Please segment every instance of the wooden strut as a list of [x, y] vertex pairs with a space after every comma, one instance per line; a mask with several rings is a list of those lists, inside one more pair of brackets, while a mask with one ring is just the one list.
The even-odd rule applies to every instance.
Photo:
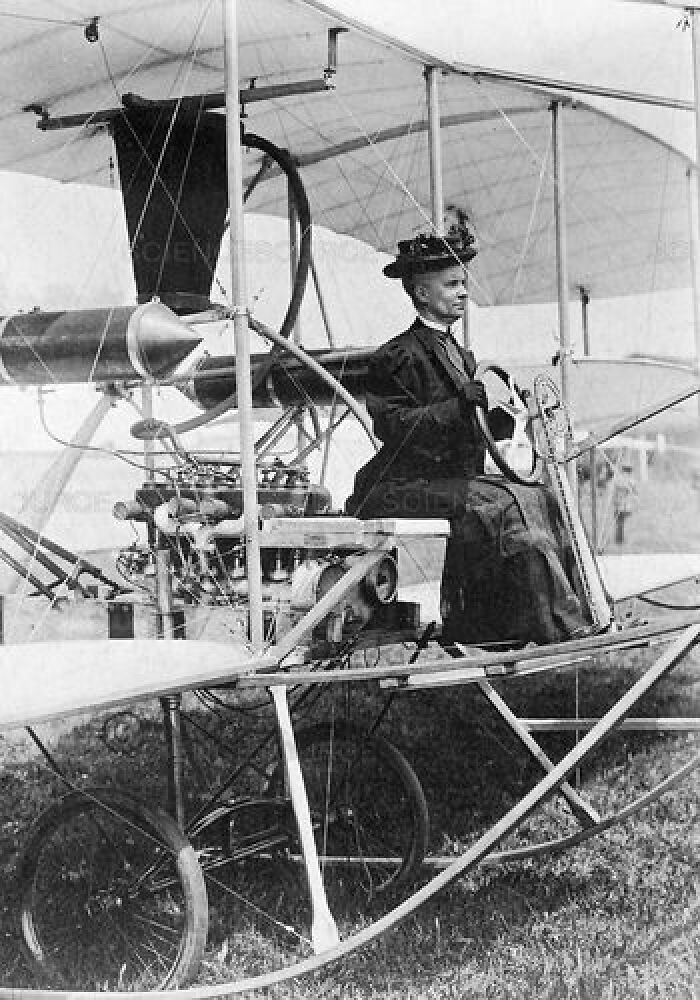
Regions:
[[[488, 680], [477, 681], [477, 687], [546, 772], [551, 771], [555, 765], [531, 735], [528, 729], [509, 707]], [[601, 817], [594, 808], [581, 797], [569, 783], [564, 781], [559, 790], [562, 795], [567, 801], [574, 815], [585, 829], [597, 826], [601, 821]], [[459, 644], [455, 644], [455, 653], [462, 650]]]
[[[556, 766], [532, 737], [527, 729], [512, 711], [488, 681], [480, 681], [478, 687], [545, 771], [550, 772]], [[573, 813], [584, 828], [598, 825], [601, 818], [594, 808], [583, 799], [566, 780], [561, 785], [559, 791], [566, 798]]]
[[291, 801], [298, 829], [312, 908], [312, 922], [311, 935], [314, 954], [322, 954], [340, 943], [338, 932], [326, 898], [306, 792], [294, 737], [285, 687], [271, 687], [270, 692], [275, 708]]

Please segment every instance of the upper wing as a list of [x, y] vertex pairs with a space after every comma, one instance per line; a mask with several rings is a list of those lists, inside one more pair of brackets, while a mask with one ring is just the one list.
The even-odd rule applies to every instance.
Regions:
[[[430, 225], [430, 192], [424, 66], [438, 63], [451, 71], [440, 78], [444, 202], [449, 211], [466, 215], [479, 240], [480, 252], [470, 271], [472, 296], [483, 305], [556, 299], [552, 197], [550, 104], [554, 93], [485, 80], [369, 30], [361, 30], [314, 0], [238, 0], [240, 86], [248, 91], [245, 126], [293, 152], [310, 193], [315, 222], [362, 239], [381, 251], [393, 251], [399, 237]], [[112, 184], [117, 168], [110, 131], [126, 94], [173, 102], [162, 110], [169, 115], [186, 95], [207, 94], [214, 106], [224, 90], [221, 5], [200, 0], [77, 2], [62, 4], [41, 0], [30, 7], [13, 0], [3, 4], [0, 58], [0, 168], [89, 183]], [[578, 102], [564, 113], [567, 173], [577, 181], [567, 190], [569, 282], [600, 296], [687, 284], [687, 159], [657, 141]], [[262, 177], [252, 208], [287, 217], [286, 182], [259, 151], [246, 156], [246, 177]], [[254, 101], [266, 87], [312, 83], [319, 90]], [[440, 18], [440, 5], [413, 5], [412, 17]], [[337, 30], [337, 67], [329, 67], [329, 29]], [[85, 124], [75, 128], [57, 128], [72, 115]]]

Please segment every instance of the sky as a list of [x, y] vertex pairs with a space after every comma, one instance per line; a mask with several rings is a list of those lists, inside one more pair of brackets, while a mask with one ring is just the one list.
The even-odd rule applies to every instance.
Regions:
[[[441, 0], [435, 4], [397, 0], [332, 0], [328, 5], [417, 47], [431, 51], [470, 66], [542, 76], [552, 80], [588, 83], [596, 86], [690, 100], [693, 92], [691, 32], [679, 26], [684, 11], [666, 6], [622, 0], [498, 0], [497, 5], [485, 0]], [[689, 112], [671, 112], [618, 101], [606, 101], [590, 97], [590, 101], [664, 138], [688, 153], [694, 152], [694, 118]]]
[[[475, 0], [443, 0], [430, 6], [421, 0], [336, 0], [335, 7], [411, 44], [472, 65], [671, 96], [689, 99], [692, 93], [691, 33], [681, 29], [682, 11], [616, 0]], [[80, 308], [131, 301], [134, 295], [122, 209], [116, 191], [71, 187], [46, 180], [0, 173], [0, 314], [26, 309]], [[689, 290], [592, 303], [589, 311], [593, 353], [625, 353], [638, 350], [689, 356], [693, 353], [692, 312]], [[372, 256], [372, 272], [352, 245], [341, 253], [328, 237], [343, 265], [343, 275], [329, 271], [324, 276], [334, 319], [341, 330], [341, 342], [358, 342], [380, 313], [387, 318], [378, 326], [398, 330], [408, 314], [404, 296], [376, 273], [376, 258]], [[556, 307], [472, 308], [474, 344], [480, 355], [508, 357], [517, 353], [542, 358], [555, 352], [557, 329]], [[33, 391], [0, 390], [0, 449], [51, 445], [36, 419]], [[695, 147], [692, 114], [591, 100], [689, 152]], [[250, 261], [249, 290], [261, 319], [274, 321], [286, 293], [284, 285], [274, 288], [256, 259]], [[69, 432], [76, 413], [71, 392], [51, 404], [55, 431], [60, 437]], [[304, 330], [317, 338], [321, 327], [317, 310], [308, 306]], [[571, 305], [574, 346], [581, 347], [579, 306]], [[260, 230], [260, 241], [285, 242], [279, 228]], [[353, 276], [363, 283], [362, 297], [355, 294]], [[220, 269], [227, 285], [225, 254]]]

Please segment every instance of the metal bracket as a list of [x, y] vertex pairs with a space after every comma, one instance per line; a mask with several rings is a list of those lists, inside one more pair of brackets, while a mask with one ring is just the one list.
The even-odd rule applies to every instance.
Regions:
[[338, 36], [346, 32], [350, 29], [340, 26], [328, 29], [328, 62], [324, 72], [324, 77], [329, 78], [335, 75], [337, 71]]
[[[197, 95], [187, 95], [180, 98], [150, 99], [129, 92], [121, 96], [122, 106], [56, 117], [51, 116], [46, 107], [37, 103], [26, 105], [23, 110], [38, 115], [37, 127], [44, 132], [89, 125], [107, 124], [130, 108], [161, 108], [196, 113], [206, 110], [221, 109], [225, 107], [225, 92]], [[242, 110], [249, 103], [278, 99], [299, 94], [310, 94], [332, 90], [333, 86], [329, 79], [327, 67], [322, 78], [302, 80], [293, 83], [264, 86], [254, 85], [239, 91]]]

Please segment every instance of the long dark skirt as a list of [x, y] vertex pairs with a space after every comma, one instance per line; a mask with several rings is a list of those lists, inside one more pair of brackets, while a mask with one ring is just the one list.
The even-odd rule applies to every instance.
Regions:
[[483, 476], [470, 480], [450, 479], [385, 482], [379, 490], [375, 482], [370, 502], [361, 502], [356, 493], [347, 506], [365, 518], [379, 516], [448, 518], [451, 525], [441, 583], [441, 609], [444, 633], [451, 639], [466, 642], [508, 641], [548, 643], [562, 640], [581, 632], [591, 621], [585, 612], [571, 545], [555, 498], [547, 486], [517, 486], [498, 477]]

